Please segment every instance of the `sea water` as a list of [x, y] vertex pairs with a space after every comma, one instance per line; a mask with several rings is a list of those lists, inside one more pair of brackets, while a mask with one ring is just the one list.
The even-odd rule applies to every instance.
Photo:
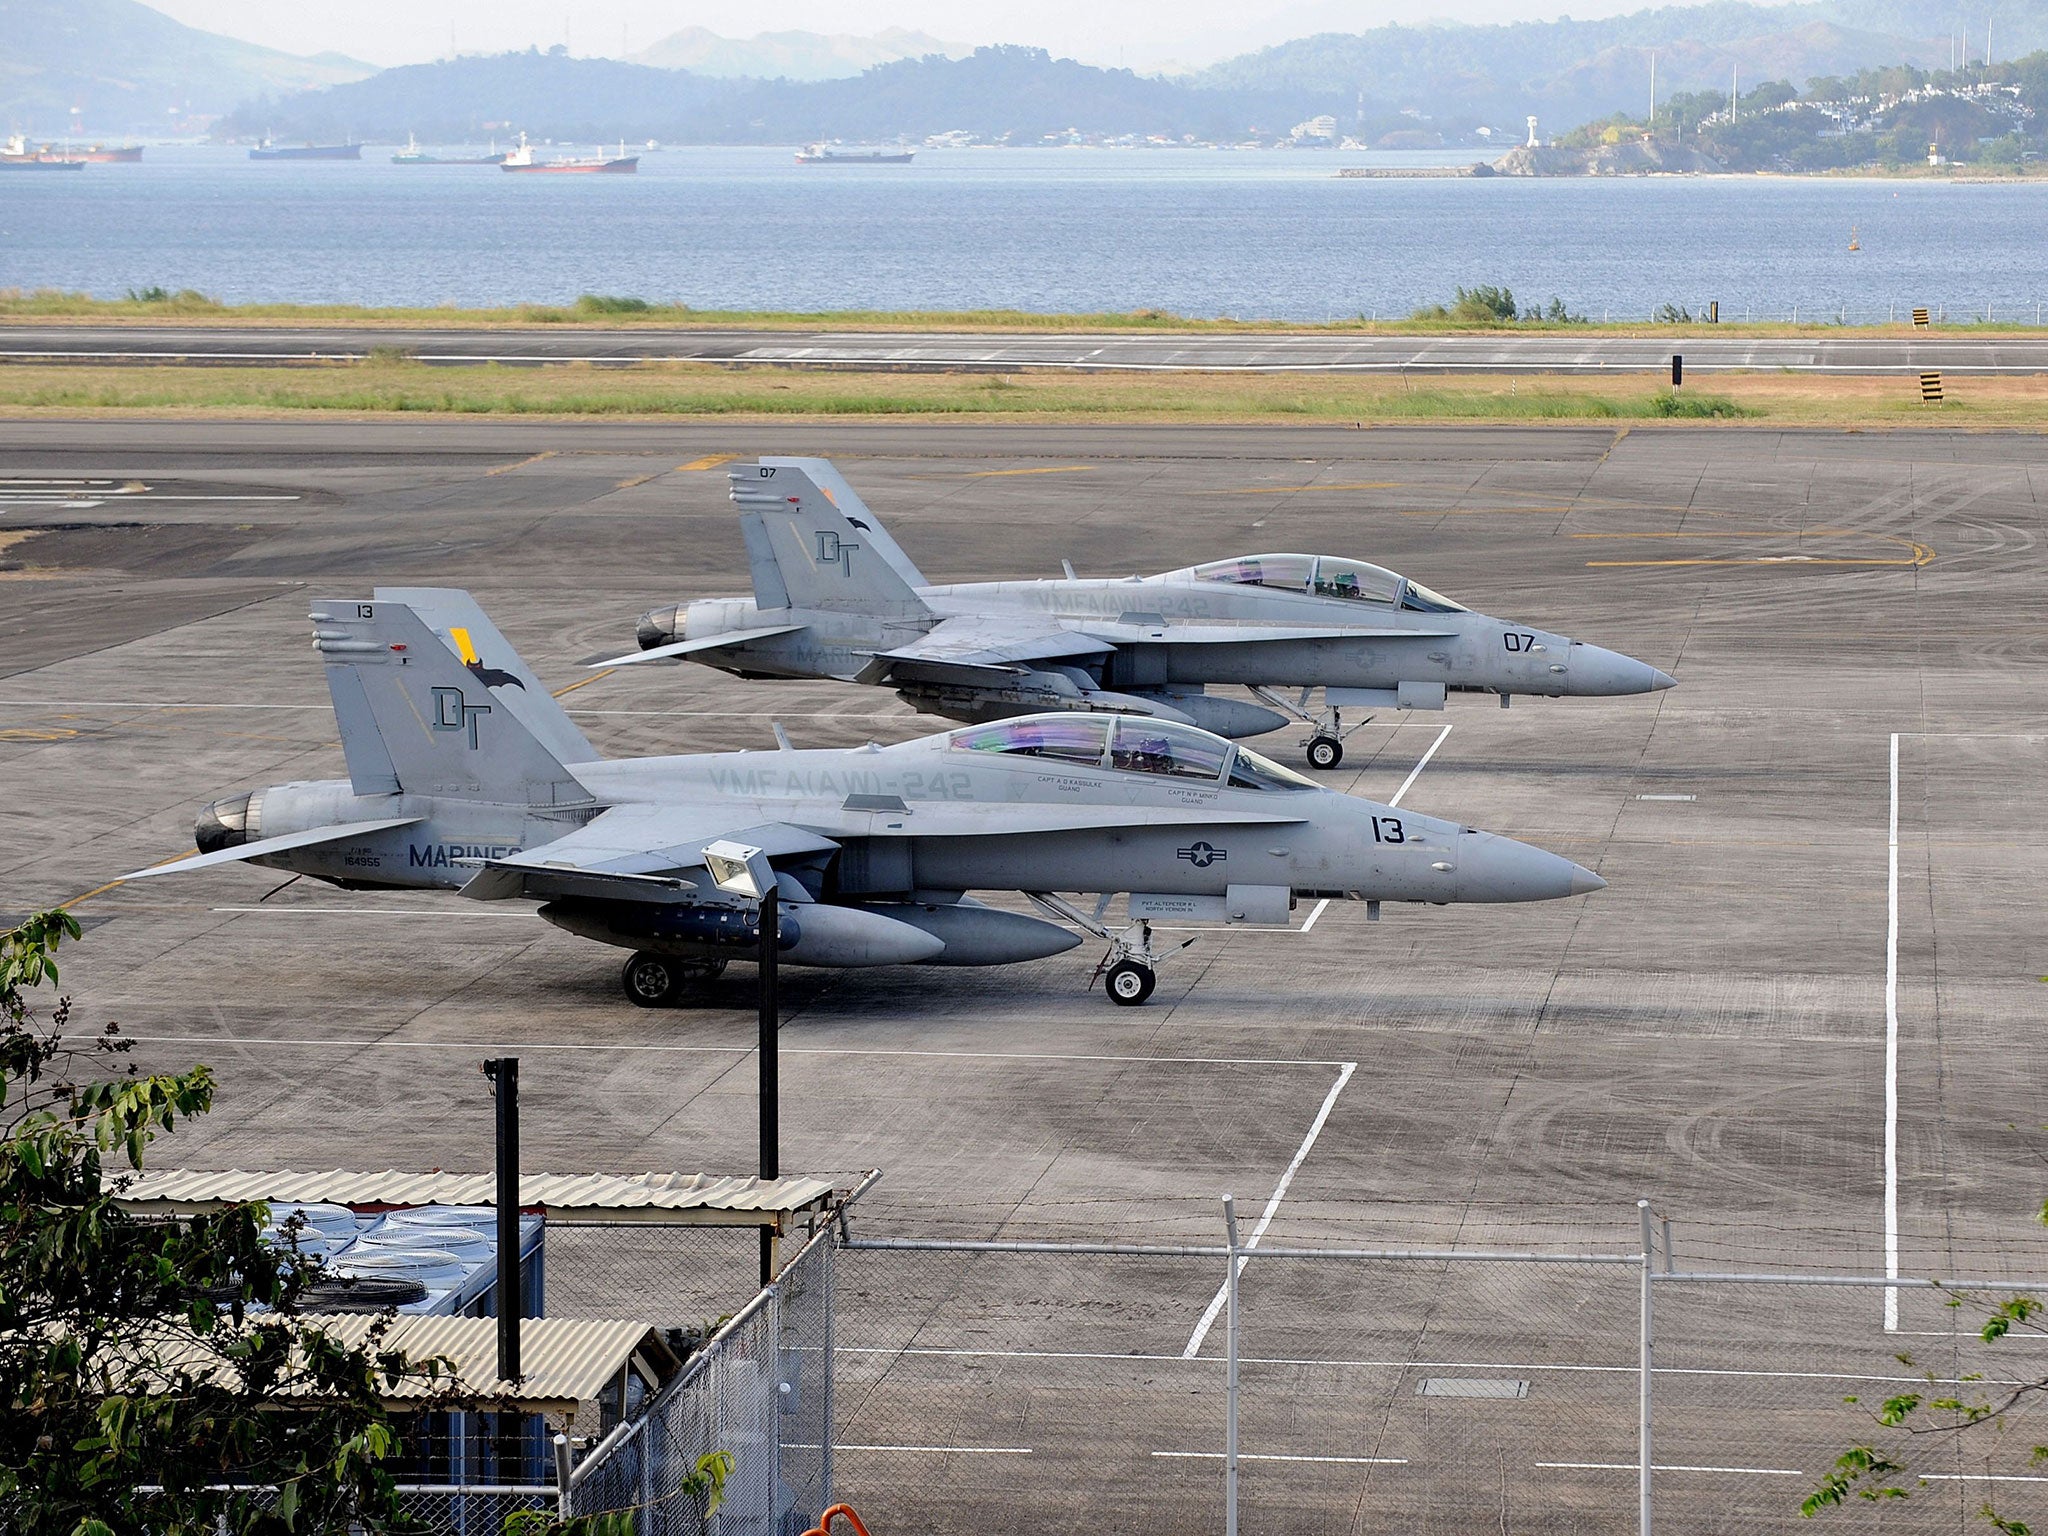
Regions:
[[922, 150], [910, 166], [797, 166], [789, 149], [710, 148], [643, 151], [637, 176], [531, 176], [484, 167], [391, 165], [388, 148], [366, 148], [362, 162], [251, 162], [236, 148], [152, 146], [141, 164], [0, 175], [0, 288], [67, 288], [110, 298], [134, 287], [192, 288], [228, 301], [346, 302], [373, 305], [565, 303], [588, 291], [714, 308], [791, 310], [1016, 308], [1046, 312], [1165, 310], [1191, 315], [1304, 320], [1402, 315], [1476, 284], [1507, 286], [1524, 306], [1555, 298], [1590, 318], [1640, 319], [1667, 304], [1698, 311], [1718, 299], [1723, 318], [1880, 319], [1923, 305], [1963, 317], [2033, 320], [2048, 295], [2048, 183], [1773, 177], [1339, 179], [1339, 167], [1445, 164], [1472, 156], [1298, 151], [1031, 149]]

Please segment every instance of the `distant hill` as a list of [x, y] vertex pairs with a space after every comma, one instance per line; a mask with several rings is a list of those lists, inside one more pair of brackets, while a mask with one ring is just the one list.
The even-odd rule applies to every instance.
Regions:
[[[1669, 6], [1610, 18], [1489, 25], [1386, 26], [1358, 34], [1321, 34], [1227, 60], [1193, 78], [1208, 88], [1360, 93], [1435, 118], [1450, 130], [1484, 123], [1514, 129], [1526, 113], [1539, 115], [1544, 131], [1559, 130], [1647, 102], [1650, 54], [1656, 53], [1659, 91], [1727, 89], [1734, 69], [1746, 85], [1766, 78], [1793, 81], [1903, 63], [1932, 67], [1950, 62], [1946, 29], [1931, 37], [1933, 12], [1895, 0], [1854, 0], [1773, 6], [1734, 0], [1694, 6]], [[2033, 46], [2029, 33], [2048, 23], [2048, 7], [2035, 0], [2027, 16], [1999, 17], [2014, 50]]]
[[745, 39], [728, 38], [701, 27], [689, 27], [670, 34], [631, 58], [634, 63], [722, 78], [751, 78], [814, 81], [855, 76], [877, 65], [930, 55], [963, 56], [971, 50], [941, 41], [925, 33], [893, 28], [871, 35], [825, 34], [803, 31], [764, 33]]
[[715, 104], [743, 89], [734, 83], [614, 60], [571, 57], [559, 46], [551, 50], [458, 58], [389, 69], [357, 82], [281, 98], [260, 98], [245, 103], [216, 127], [219, 133], [246, 136], [274, 133], [281, 141], [331, 141], [343, 135], [391, 142], [415, 133], [424, 142], [449, 144], [503, 140], [522, 130], [537, 138], [589, 142], [619, 139], [680, 138], [685, 125], [715, 114]]
[[571, 58], [562, 49], [452, 60], [388, 70], [362, 82], [247, 104], [221, 125], [222, 131], [318, 139], [345, 132], [385, 140], [416, 132], [422, 139], [453, 143], [522, 129], [537, 137], [590, 141], [651, 138], [680, 143], [797, 144], [816, 139], [893, 140], [960, 130], [984, 139], [1030, 142], [1068, 133], [1238, 139], [1255, 127], [1282, 132], [1295, 121], [1341, 103], [1320, 93], [1204, 90], [1053, 58], [1042, 49], [982, 48], [962, 60], [931, 57], [883, 64], [853, 78], [817, 82], [719, 80], [688, 72], [604, 60]]
[[361, 79], [374, 73], [374, 66], [336, 55], [303, 58], [191, 28], [133, 0], [0, 0], [0, 121], [33, 134], [52, 136], [66, 132], [74, 106], [79, 110], [85, 132], [98, 135], [169, 130], [220, 114], [260, 92], [289, 92]]

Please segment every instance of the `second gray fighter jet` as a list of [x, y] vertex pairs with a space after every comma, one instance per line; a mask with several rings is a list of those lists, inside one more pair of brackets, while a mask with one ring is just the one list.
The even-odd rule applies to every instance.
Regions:
[[[930, 584], [828, 460], [765, 458], [730, 471], [755, 588], [753, 598], [709, 598], [657, 608], [639, 620], [640, 652], [601, 665], [685, 658], [748, 678], [827, 678], [889, 687], [920, 711], [974, 723], [1051, 710], [1138, 713], [1239, 738], [1269, 733], [1296, 719], [1308, 725], [1307, 760], [1322, 769], [1341, 762], [1344, 736], [1378, 709], [1441, 709], [1452, 692], [1573, 697], [1642, 694], [1673, 686], [1675, 679], [1643, 661], [1548, 630], [1479, 614], [1389, 569], [1349, 558], [1292, 553], [1239, 556], [1145, 577]], [[1219, 685], [1245, 686], [1261, 703], [1209, 693]]]

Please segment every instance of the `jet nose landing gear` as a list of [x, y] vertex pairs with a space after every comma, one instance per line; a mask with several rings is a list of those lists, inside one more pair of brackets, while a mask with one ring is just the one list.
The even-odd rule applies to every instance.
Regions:
[[1334, 736], [1318, 734], [1310, 740], [1306, 748], [1306, 757], [1311, 766], [1320, 770], [1333, 770], [1341, 763], [1344, 753], [1341, 739]]
[[1103, 976], [1105, 991], [1112, 1002], [1122, 1006], [1139, 1006], [1149, 999], [1156, 987], [1157, 974], [1150, 966], [1128, 959], [1111, 964]]

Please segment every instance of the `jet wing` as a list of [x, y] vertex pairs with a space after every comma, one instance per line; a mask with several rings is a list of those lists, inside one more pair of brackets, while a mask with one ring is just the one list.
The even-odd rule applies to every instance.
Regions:
[[1374, 626], [1297, 626], [1221, 623], [1201, 624], [1091, 621], [1074, 621], [1087, 635], [1106, 641], [1105, 650], [1129, 644], [1254, 644], [1287, 641], [1355, 639], [1439, 639], [1457, 634], [1453, 630]]
[[810, 626], [799, 624], [735, 631], [680, 641], [615, 657], [588, 660], [581, 664], [593, 668], [611, 668], [682, 657], [696, 653], [738, 646], [752, 640], [798, 632]]
[[875, 654], [855, 680], [866, 683], [921, 681], [985, 686], [1008, 681], [1032, 663], [1103, 654], [1114, 650], [1116, 645], [1060, 626], [1055, 622], [1014, 615], [961, 615], [947, 618], [907, 645]]
[[761, 848], [771, 858], [833, 851], [838, 844], [828, 837], [783, 823], [738, 824], [732, 808], [629, 804], [610, 807], [580, 829], [553, 841], [505, 858], [482, 861], [479, 874], [463, 887], [462, 894], [480, 900], [571, 895], [602, 895], [641, 900], [675, 900], [674, 893], [696, 889], [688, 873], [704, 866], [703, 845], [722, 839], [735, 839]]
[[260, 857], [293, 849], [343, 841], [394, 828], [416, 824], [425, 818], [408, 817], [377, 820], [323, 827], [300, 832], [280, 835], [143, 869], [121, 877], [126, 880], [181, 873]]

